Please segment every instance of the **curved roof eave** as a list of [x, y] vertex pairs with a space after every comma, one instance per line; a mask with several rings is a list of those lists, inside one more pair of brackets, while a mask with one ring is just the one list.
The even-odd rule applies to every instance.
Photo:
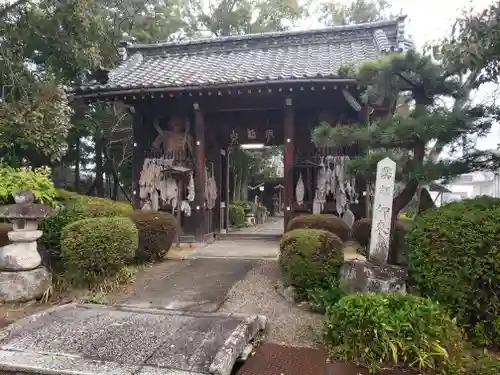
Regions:
[[164, 93], [186, 91], [218, 90], [223, 89], [241, 88], [253, 86], [273, 86], [281, 84], [298, 84], [302, 83], [317, 84], [342, 83], [349, 84], [358, 84], [357, 79], [336, 77], [322, 77], [320, 78], [309, 78], [263, 81], [258, 81], [229, 83], [220, 83], [212, 85], [186, 86], [172, 86], [150, 87], [128, 87], [118, 88], [114, 87], [110, 89], [102, 88], [95, 90], [90, 87], [86, 90], [82, 90], [74, 91], [69, 93], [70, 98], [76, 99], [81, 98], [87, 99], [94, 98], [115, 96], [134, 95], [140, 95], [158, 93]]

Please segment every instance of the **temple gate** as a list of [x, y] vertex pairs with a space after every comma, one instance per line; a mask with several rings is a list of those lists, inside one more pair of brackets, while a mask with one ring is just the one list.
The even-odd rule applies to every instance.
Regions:
[[[227, 226], [229, 195], [229, 149], [240, 144], [256, 142], [268, 145], [284, 145], [284, 176], [282, 201], [285, 211], [285, 222], [295, 214], [316, 212], [341, 213], [335, 194], [319, 202], [316, 184], [326, 160], [333, 166], [347, 156], [365, 151], [354, 148], [346, 150], [316, 149], [311, 142], [311, 130], [321, 122], [333, 124], [357, 123], [364, 126], [384, 108], [367, 108], [360, 100], [362, 89], [356, 81], [341, 75], [342, 67], [377, 58], [381, 53], [403, 50], [408, 43], [404, 35], [404, 16], [390, 21], [309, 31], [285, 32], [238, 36], [187, 42], [121, 46], [122, 64], [107, 75], [101, 72], [99, 81], [90, 82], [73, 90], [73, 97], [89, 101], [121, 101], [128, 105], [134, 118], [133, 132], [134, 136], [133, 173], [134, 206], [138, 209], [166, 210], [175, 212], [180, 219], [185, 234], [193, 235], [198, 242], [207, 241], [219, 228]], [[350, 210], [357, 216], [364, 215], [364, 202], [360, 197], [364, 188], [363, 181], [358, 179], [350, 199]]]

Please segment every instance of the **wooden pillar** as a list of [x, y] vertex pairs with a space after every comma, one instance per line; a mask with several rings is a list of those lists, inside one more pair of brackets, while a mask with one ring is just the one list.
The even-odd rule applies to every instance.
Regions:
[[211, 158], [212, 158], [214, 169], [214, 175], [216, 183], [217, 189], [217, 199], [214, 206], [212, 214], [213, 219], [211, 231], [218, 233], [220, 232], [221, 222], [221, 209], [220, 205], [222, 196], [222, 168], [221, 151], [218, 139], [215, 137], [213, 150]]
[[214, 166], [215, 172], [215, 176], [218, 194], [217, 200], [214, 209], [214, 216], [215, 232], [220, 233], [222, 226], [224, 220], [223, 215], [221, 208], [221, 201], [222, 203], [225, 195], [224, 192], [225, 188], [223, 180], [223, 160], [221, 152], [220, 143], [216, 142], [217, 147], [216, 148]]
[[224, 165], [224, 176], [223, 181], [224, 179], [225, 201], [225, 208], [224, 212], [225, 216], [225, 229], [227, 233], [230, 225], [229, 220], [229, 214], [230, 192], [230, 148], [226, 147], [224, 150], [224, 159], [223, 157]]
[[133, 122], [132, 126], [133, 136], [133, 144], [132, 167], [132, 189], [133, 193], [132, 198], [132, 202], [134, 209], [141, 209], [141, 200], [139, 194], [140, 189], [139, 184], [140, 176], [144, 162], [147, 139], [145, 130], [144, 129], [144, 117], [142, 112], [136, 106], [133, 111]]
[[204, 242], [207, 231], [207, 222], [205, 202], [205, 134], [204, 117], [198, 103], [194, 103], [193, 106], [194, 110], [195, 134], [195, 155], [196, 155], [194, 176], [195, 180], [195, 201], [194, 214], [196, 217], [196, 227], [195, 234], [197, 242]]
[[295, 139], [295, 124], [294, 111], [292, 105], [292, 98], [287, 98], [285, 103], [284, 116], [284, 188], [285, 220], [285, 229], [290, 215], [293, 202], [294, 181], [293, 170], [294, 159]]

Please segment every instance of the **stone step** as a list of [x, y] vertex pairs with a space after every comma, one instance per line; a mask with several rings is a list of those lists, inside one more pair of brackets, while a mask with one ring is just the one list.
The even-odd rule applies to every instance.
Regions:
[[137, 375], [182, 374], [186, 375], [229, 374], [238, 358], [245, 353], [245, 349], [258, 332], [265, 328], [266, 320], [264, 316], [223, 313], [206, 313], [120, 306], [68, 304], [28, 317], [0, 330], [0, 373], [58, 375], [66, 374], [83, 375]]
[[255, 233], [245, 233], [232, 232], [224, 234], [216, 234], [216, 240], [244, 241], [250, 240], [263, 241], [278, 241], [282, 239], [282, 234]]

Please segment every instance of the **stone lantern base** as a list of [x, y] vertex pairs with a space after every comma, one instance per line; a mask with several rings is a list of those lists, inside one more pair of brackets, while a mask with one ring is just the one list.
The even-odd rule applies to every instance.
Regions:
[[35, 269], [26, 271], [6, 271], [0, 272], [0, 301], [7, 302], [26, 302], [35, 299], [40, 298], [50, 286], [52, 279], [51, 274], [45, 267], [39, 267]]

